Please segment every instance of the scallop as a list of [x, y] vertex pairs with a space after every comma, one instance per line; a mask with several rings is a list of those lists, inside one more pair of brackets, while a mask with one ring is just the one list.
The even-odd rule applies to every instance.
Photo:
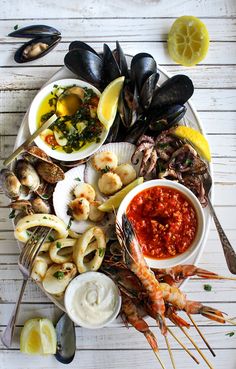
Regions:
[[74, 192], [74, 194], [76, 198], [84, 198], [90, 202], [94, 201], [95, 199], [96, 194], [95, 191], [92, 186], [86, 183], [80, 183], [75, 187]]
[[104, 170], [112, 170], [116, 169], [118, 163], [118, 159], [116, 155], [113, 152], [107, 151], [103, 152], [100, 152], [95, 155], [92, 159], [92, 164], [95, 170], [99, 171]]
[[99, 190], [103, 193], [107, 195], [111, 195], [118, 191], [122, 186], [122, 182], [120, 178], [116, 173], [108, 172], [109, 173], [105, 173], [99, 178], [98, 183]]
[[90, 207], [89, 201], [86, 199], [81, 197], [73, 200], [69, 203], [69, 208], [71, 209], [72, 213], [74, 219], [79, 221], [82, 220], [87, 220], [89, 215]]
[[118, 166], [115, 170], [115, 172], [120, 178], [124, 186], [132, 182], [136, 177], [136, 172], [134, 168], [131, 164], [127, 163], [126, 164], [122, 164]]
[[98, 207], [102, 203], [99, 201], [94, 201], [90, 204], [89, 219], [94, 222], [98, 222], [102, 220], [105, 214], [105, 213], [99, 210]]

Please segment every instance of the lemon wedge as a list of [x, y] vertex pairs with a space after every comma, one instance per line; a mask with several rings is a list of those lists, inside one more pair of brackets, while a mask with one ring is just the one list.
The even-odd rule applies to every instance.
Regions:
[[35, 318], [29, 320], [25, 323], [20, 336], [20, 351], [27, 354], [32, 355], [56, 354], [56, 345], [57, 341], [55, 328], [50, 320], [45, 318]]
[[182, 126], [177, 126], [172, 132], [174, 135], [180, 138], [185, 139], [191, 143], [199, 154], [201, 156], [206, 160], [210, 162], [211, 160], [211, 156], [209, 144], [205, 137], [198, 131], [190, 127]]
[[102, 93], [100, 98], [99, 101], [97, 109], [97, 114], [98, 118], [103, 125], [104, 125], [107, 130], [111, 127], [114, 121], [116, 115], [118, 103], [119, 96], [122, 89], [125, 78], [125, 77], [122, 76], [112, 81], [105, 89]]
[[114, 195], [112, 196], [106, 201], [98, 207], [99, 210], [105, 212], [109, 212], [113, 210], [114, 209], [118, 208], [121, 202], [128, 193], [135, 187], [140, 184], [144, 181], [143, 177], [139, 177], [126, 186]]
[[182, 65], [187, 66], [193, 66], [200, 62], [200, 61], [204, 59], [208, 51], [209, 45], [209, 36], [208, 31], [204, 23], [199, 19], [193, 16], [183, 16], [178, 18], [173, 24], [168, 35], [168, 50], [171, 57], [174, 61]]

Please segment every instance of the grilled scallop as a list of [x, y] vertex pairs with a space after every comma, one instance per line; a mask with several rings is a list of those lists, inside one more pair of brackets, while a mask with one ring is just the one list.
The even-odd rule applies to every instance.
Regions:
[[86, 183], [80, 183], [75, 187], [74, 192], [74, 194], [76, 198], [84, 198], [90, 202], [94, 201], [96, 196], [95, 191], [92, 186]]
[[90, 207], [89, 201], [85, 198], [80, 197], [75, 199], [70, 202], [69, 207], [71, 209], [72, 213], [74, 219], [78, 221], [83, 220], [87, 220], [89, 215]]
[[109, 173], [104, 173], [98, 181], [98, 186], [100, 191], [105, 194], [108, 195], [114, 194], [116, 192], [122, 187], [122, 183], [120, 178], [116, 173], [108, 172]]
[[105, 170], [107, 171], [116, 169], [118, 162], [117, 156], [113, 153], [108, 151], [106, 152], [100, 152], [95, 155], [92, 160], [92, 164], [95, 170], [100, 171]]
[[123, 185], [127, 185], [133, 181], [136, 177], [136, 172], [132, 165], [127, 163], [126, 164], [122, 164], [118, 166], [115, 170], [115, 172], [120, 178], [123, 184]]

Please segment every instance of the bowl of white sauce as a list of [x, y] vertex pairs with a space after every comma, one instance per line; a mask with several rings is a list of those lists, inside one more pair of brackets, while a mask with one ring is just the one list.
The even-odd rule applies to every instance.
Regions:
[[121, 296], [118, 288], [111, 278], [100, 272], [86, 272], [78, 276], [71, 281], [66, 290], [64, 299], [67, 312], [69, 316], [76, 324], [85, 328], [95, 329], [104, 327], [114, 321], [120, 311], [121, 305]]

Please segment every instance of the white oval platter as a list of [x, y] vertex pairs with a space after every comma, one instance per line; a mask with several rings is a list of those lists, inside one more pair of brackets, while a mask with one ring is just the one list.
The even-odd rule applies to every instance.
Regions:
[[[197, 112], [190, 101], [186, 103], [187, 111], [184, 118], [184, 123], [199, 131], [204, 134], [203, 127]], [[205, 223], [206, 224], [205, 233], [201, 246], [198, 251], [191, 260], [188, 260], [188, 264], [198, 264], [204, 249], [208, 236], [211, 219], [211, 216], [208, 207], [204, 209]], [[15, 149], [26, 140], [29, 135], [28, 122], [28, 115], [29, 109], [28, 109], [22, 121], [16, 140], [14, 148]], [[57, 80], [68, 78], [79, 78], [64, 66], [57, 71], [45, 84], [43, 87], [48, 84]], [[41, 284], [42, 283], [37, 283], [39, 286], [52, 302], [62, 310], [65, 311], [64, 302], [62, 299], [58, 299], [51, 295], [46, 292]], [[157, 65], [158, 72], [160, 73], [160, 78], [158, 82], [160, 85], [166, 80], [170, 77], [166, 71], [161, 67]], [[118, 317], [112, 325], [122, 324], [122, 320]], [[212, 167], [213, 166], [209, 165], [209, 170], [212, 177], [213, 177]], [[213, 198], [213, 193], [214, 187], [212, 187], [211, 192], [211, 201]], [[127, 56], [127, 61], [130, 62], [132, 57], [133, 56]], [[183, 288], [187, 280], [180, 286]], [[18, 243], [19, 247], [21, 248], [19, 241]]]

